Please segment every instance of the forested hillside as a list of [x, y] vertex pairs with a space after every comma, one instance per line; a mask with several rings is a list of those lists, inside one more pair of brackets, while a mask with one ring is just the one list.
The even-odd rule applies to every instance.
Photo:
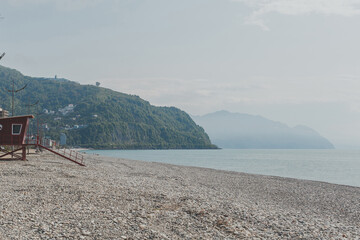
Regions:
[[[208, 136], [202, 128], [194, 123], [187, 113], [174, 107], [156, 107], [136, 96], [117, 92], [112, 90], [90, 85], [84, 85], [63, 79], [45, 78], [37, 78], [25, 76], [18, 71], [0, 66], [0, 107], [11, 111], [11, 93], [6, 89], [12, 89], [12, 80], [15, 79], [15, 90], [27, 85], [26, 89], [15, 94], [15, 115], [33, 114], [39, 119], [43, 134], [53, 139], [59, 139], [60, 133], [65, 133], [67, 137], [67, 144], [75, 146], [99, 148], [134, 149], [165, 149], [172, 148], [176, 149], [185, 148], [189, 149], [202, 148], [216, 148], [211, 143]], [[30, 107], [25, 106], [30, 105], [39, 101], [37, 105]], [[32, 132], [36, 126], [33, 122], [32, 127]]]

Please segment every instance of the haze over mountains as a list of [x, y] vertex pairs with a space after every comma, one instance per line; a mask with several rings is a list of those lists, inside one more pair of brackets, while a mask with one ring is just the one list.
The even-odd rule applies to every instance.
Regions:
[[256, 149], [330, 149], [334, 148], [333, 144], [314, 130], [308, 127], [300, 125], [292, 128], [282, 123], [273, 121], [260, 116], [238, 113], [232, 113], [225, 111], [220, 111], [201, 116], [193, 116], [194, 121], [205, 129], [213, 143], [222, 148]]
[[[87, 147], [104, 148], [146, 149], [157, 148], [214, 148], [213, 143], [223, 148], [292, 149], [330, 149], [335, 147], [329, 141], [312, 129], [305, 126], [298, 126], [291, 128], [284, 124], [258, 116], [222, 111], [209, 114], [200, 117], [196, 116], [191, 119], [188, 114], [174, 107], [156, 107], [136, 96], [121, 93], [100, 87], [89, 85], [84, 85], [64, 79], [55, 79], [35, 78], [24, 76], [18, 71], [0, 66], [0, 95], [3, 100], [1, 106], [10, 110], [11, 104], [10, 94], [5, 90], [10, 88], [14, 78], [16, 90], [28, 83], [27, 88], [16, 95], [15, 104], [15, 110], [17, 114], [22, 114], [34, 112], [43, 112], [40, 117], [44, 127], [44, 134], [54, 139], [58, 139], [60, 133], [66, 133], [69, 144]], [[31, 112], [24, 106], [29, 102], [40, 102]]]

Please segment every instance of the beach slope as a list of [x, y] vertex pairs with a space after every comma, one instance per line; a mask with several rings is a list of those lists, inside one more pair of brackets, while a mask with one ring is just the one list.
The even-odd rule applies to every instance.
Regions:
[[173, 239], [251, 239], [255, 238], [274, 239], [360, 239], [360, 188], [317, 182], [206, 169], [110, 158], [99, 156], [87, 155], [87, 167], [81, 167], [48, 154], [37, 156], [31, 156], [27, 162], [17, 161], [0, 161], [0, 239]]

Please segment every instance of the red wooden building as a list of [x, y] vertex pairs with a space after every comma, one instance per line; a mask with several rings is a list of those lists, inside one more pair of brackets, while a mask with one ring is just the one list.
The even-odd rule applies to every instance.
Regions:
[[[26, 160], [26, 144], [25, 139], [29, 124], [29, 120], [35, 117], [32, 115], [28, 115], [24, 116], [20, 116], [4, 118], [0, 118], [0, 146], [13, 146], [12, 152], [7, 149], [3, 148], [2, 149], [3, 154], [0, 155], [0, 159], [1, 158], [8, 155], [17, 156], [19, 159]], [[22, 155], [18, 156], [15, 152], [22, 150]]]
[[[35, 146], [46, 150], [73, 162], [79, 165], [84, 166], [84, 159], [83, 155], [77, 152], [72, 150], [66, 151], [66, 149], [56, 151], [43, 145], [40, 139], [38, 134], [34, 140], [26, 139], [26, 137], [29, 125], [29, 120], [35, 117], [32, 115], [28, 115], [24, 116], [20, 116], [12, 117], [0, 118], [0, 159], [4, 159], [4, 157], [10, 155], [12, 159], [26, 160], [26, 150], [27, 146]], [[21, 151], [21, 155], [17, 154], [18, 151]]]
[[0, 118], [0, 145], [6, 146], [13, 145], [24, 145], [25, 143], [25, 138], [28, 128], [29, 123], [29, 119], [34, 118], [31, 114], [26, 116], [20, 116], [4, 118]]

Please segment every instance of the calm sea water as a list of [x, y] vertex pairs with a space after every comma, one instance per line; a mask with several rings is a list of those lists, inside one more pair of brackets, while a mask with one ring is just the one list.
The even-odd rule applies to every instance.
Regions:
[[360, 187], [360, 150], [252, 150], [230, 149], [223, 149], [221, 150], [91, 150], [85, 151], [89, 154], [96, 154], [113, 157], [147, 161], [152, 162], [158, 162], [189, 166], [203, 167], [224, 170], [285, 177], [322, 181], [333, 183]]

